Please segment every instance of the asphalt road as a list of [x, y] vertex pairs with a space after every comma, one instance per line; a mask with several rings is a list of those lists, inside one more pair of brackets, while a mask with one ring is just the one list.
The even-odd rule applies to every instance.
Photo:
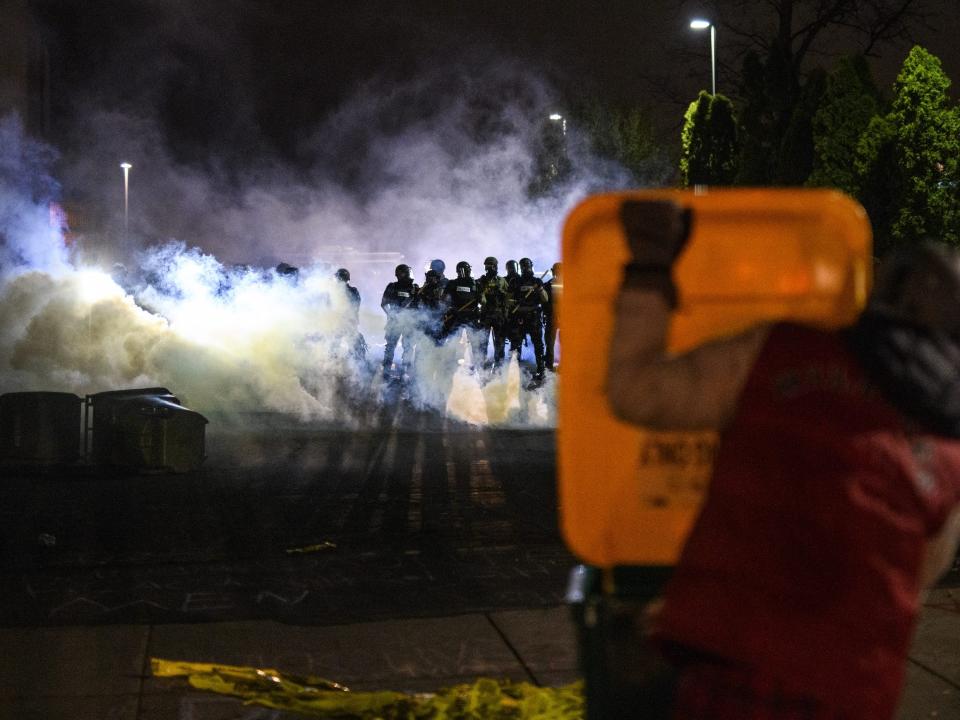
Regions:
[[0, 626], [184, 622], [270, 618], [298, 624], [330, 624], [385, 618], [425, 616], [555, 605], [562, 600], [567, 575], [575, 560], [565, 549], [558, 533], [555, 478], [555, 434], [552, 430], [475, 429], [428, 417], [393, 418], [376, 431], [315, 427], [273, 416], [259, 416], [231, 428], [212, 422], [207, 437], [208, 460], [199, 471], [183, 475], [142, 475], [85, 469], [8, 472], [0, 487]]

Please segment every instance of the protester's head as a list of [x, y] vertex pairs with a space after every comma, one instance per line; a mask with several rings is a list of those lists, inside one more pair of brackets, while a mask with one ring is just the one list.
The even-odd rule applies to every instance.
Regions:
[[341, 282], [345, 283], [349, 282], [351, 277], [349, 271], [345, 268], [341, 268], [336, 271], [335, 275], [336, 279]]
[[880, 264], [869, 304], [869, 312], [910, 322], [930, 330], [960, 339], [960, 251], [932, 241], [927, 240], [904, 249], [898, 250]]

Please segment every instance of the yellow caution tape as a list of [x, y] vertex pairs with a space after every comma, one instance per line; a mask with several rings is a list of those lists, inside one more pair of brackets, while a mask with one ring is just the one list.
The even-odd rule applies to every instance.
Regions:
[[334, 549], [338, 546], [334, 543], [329, 541], [323, 541], [323, 542], [300, 547], [288, 548], [284, 551], [288, 554], [311, 553], [329, 549]]
[[583, 690], [582, 681], [558, 688], [541, 688], [528, 683], [514, 683], [481, 678], [471, 684], [458, 685], [431, 694], [408, 694], [390, 691], [354, 692], [339, 684], [319, 677], [289, 675], [271, 669], [176, 661], [151, 658], [152, 673], [158, 677], [186, 677], [191, 687], [244, 699], [245, 703], [332, 720], [578, 720], [583, 717]]

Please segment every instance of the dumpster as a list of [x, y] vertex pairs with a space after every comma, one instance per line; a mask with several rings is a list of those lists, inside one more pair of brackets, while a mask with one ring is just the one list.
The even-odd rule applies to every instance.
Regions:
[[205, 457], [205, 427], [208, 421], [202, 415], [182, 406], [177, 398], [165, 388], [158, 387], [104, 392], [87, 396], [87, 430], [91, 438], [90, 458], [94, 464], [124, 467], [145, 472], [168, 472], [183, 473], [198, 469]]
[[71, 393], [51, 392], [17, 392], [0, 395], [0, 459], [7, 462], [34, 464], [50, 464], [73, 463], [79, 459], [81, 450], [81, 398]]

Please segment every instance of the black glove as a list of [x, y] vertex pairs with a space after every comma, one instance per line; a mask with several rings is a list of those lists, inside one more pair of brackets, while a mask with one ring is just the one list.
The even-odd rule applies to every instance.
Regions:
[[628, 200], [623, 203], [620, 214], [626, 237], [635, 264], [669, 269], [685, 246], [691, 232], [692, 212], [669, 200], [650, 200], [644, 201]]
[[628, 199], [621, 207], [621, 219], [632, 259], [624, 268], [623, 289], [640, 289], [661, 293], [671, 309], [677, 307], [677, 290], [672, 277], [672, 265], [687, 243], [692, 225], [692, 212], [668, 200], [633, 201]]

